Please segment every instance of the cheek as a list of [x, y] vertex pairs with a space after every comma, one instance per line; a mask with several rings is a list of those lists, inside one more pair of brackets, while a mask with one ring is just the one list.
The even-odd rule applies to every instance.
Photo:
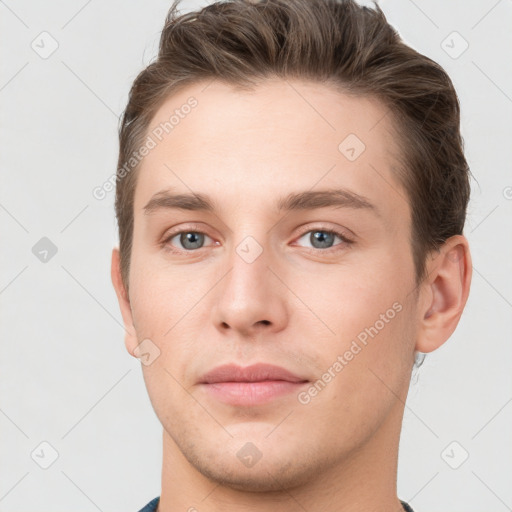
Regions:
[[135, 326], [139, 334], [149, 337], [153, 336], [161, 338], [183, 317], [192, 309], [197, 299], [198, 286], [190, 287], [190, 278], [186, 279], [184, 269], [176, 268], [162, 269], [149, 258], [144, 258], [135, 256], [132, 261], [132, 270], [130, 278], [130, 293], [132, 310]]
[[351, 381], [364, 388], [379, 379], [368, 370], [373, 369], [375, 373], [383, 378], [393, 381], [406, 371], [413, 342], [411, 300], [408, 276], [412, 278], [412, 267], [408, 268], [408, 262], [400, 261], [390, 253], [384, 253], [370, 261], [362, 263], [358, 268], [338, 267], [337, 271], [314, 276], [305, 274], [295, 282], [294, 291], [307, 306], [307, 310], [299, 303], [294, 318], [300, 333], [308, 332], [307, 339], [317, 339], [313, 346], [305, 344], [303, 350], [309, 352], [320, 368], [327, 370], [338, 360], [338, 356], [343, 357], [343, 373], [352, 375], [343, 386], [352, 386]]
[[309, 324], [316, 323], [327, 338], [331, 333], [333, 339], [347, 340], [379, 321], [378, 327], [382, 328], [379, 316], [390, 310], [383, 320], [394, 319], [397, 307], [393, 308], [393, 304], [402, 302], [403, 298], [400, 281], [404, 279], [404, 275], [399, 276], [390, 261], [381, 261], [361, 262], [360, 267], [338, 265], [318, 273], [304, 271], [299, 275], [289, 275], [290, 287], [299, 300], [292, 298], [291, 306], [295, 304], [296, 320], [300, 323], [306, 320]]
[[[147, 337], [151, 337], [154, 333], [159, 332], [155, 327], [167, 317], [165, 309], [169, 307], [169, 302], [162, 292], [162, 283], [155, 279], [151, 272], [140, 272], [138, 273], [134, 271], [133, 279], [131, 283], [131, 304], [134, 321], [135, 326], [139, 334], [143, 334]], [[148, 329], [151, 325], [154, 329], [149, 329], [148, 333]]]

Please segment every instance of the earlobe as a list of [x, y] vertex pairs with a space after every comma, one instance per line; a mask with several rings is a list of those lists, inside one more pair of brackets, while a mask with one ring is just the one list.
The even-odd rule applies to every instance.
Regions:
[[115, 290], [122, 316], [125, 330], [125, 346], [129, 353], [135, 358], [134, 351], [138, 344], [136, 332], [133, 323], [133, 319], [129, 297], [127, 293], [121, 276], [120, 257], [120, 253], [118, 248], [114, 248], [112, 252], [111, 267], [111, 278], [113, 286]]
[[445, 242], [437, 255], [429, 261], [428, 268], [429, 273], [424, 284], [423, 296], [425, 297], [423, 308], [420, 312], [420, 322], [415, 350], [424, 353], [428, 353], [438, 348], [447, 341], [456, 328], [466, 304], [469, 293], [472, 273], [472, 264], [468, 241], [463, 235], [454, 235]]

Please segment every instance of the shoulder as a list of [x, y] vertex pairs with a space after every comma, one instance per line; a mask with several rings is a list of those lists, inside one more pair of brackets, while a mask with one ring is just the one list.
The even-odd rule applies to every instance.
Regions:
[[411, 508], [409, 504], [401, 500], [400, 500], [402, 505], [405, 512], [414, 512], [412, 508]]
[[159, 502], [160, 497], [158, 496], [152, 500], [139, 511], [140, 512], [155, 512], [157, 508], [157, 506]]

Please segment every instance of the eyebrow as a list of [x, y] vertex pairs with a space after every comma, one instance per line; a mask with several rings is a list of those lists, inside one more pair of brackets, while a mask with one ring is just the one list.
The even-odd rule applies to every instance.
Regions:
[[[367, 210], [380, 217], [380, 214], [376, 206], [370, 202], [367, 198], [347, 189], [342, 188], [317, 191], [307, 191], [292, 193], [278, 200], [277, 205], [278, 212], [319, 209], [327, 207], [361, 209]], [[176, 209], [215, 212], [215, 203], [206, 195], [199, 193], [174, 194], [169, 190], [163, 190], [156, 193], [143, 208], [145, 214], [150, 214], [163, 209]]]

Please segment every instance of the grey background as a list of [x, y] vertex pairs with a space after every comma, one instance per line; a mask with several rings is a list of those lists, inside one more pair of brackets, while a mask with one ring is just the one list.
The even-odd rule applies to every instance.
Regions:
[[[117, 240], [112, 193], [100, 202], [91, 193], [116, 171], [118, 117], [126, 103], [129, 88], [137, 73], [153, 59], [169, 2], [83, 1], [17, 2], [0, 0], [0, 54], [1, 149], [0, 222], [1, 230], [0, 273], [0, 511], [135, 511], [160, 493], [161, 428], [147, 396], [139, 363], [125, 351], [121, 316], [110, 281], [110, 253]], [[440, 63], [452, 77], [461, 99], [463, 133], [468, 160], [475, 178], [465, 233], [471, 243], [474, 271], [471, 295], [457, 331], [443, 347], [428, 356], [413, 378], [405, 412], [399, 463], [398, 494], [419, 512], [499, 512], [512, 510], [512, 379], [510, 370], [512, 321], [511, 223], [512, 197], [511, 151], [512, 75], [510, 64], [512, 44], [512, 4], [511, 0], [451, 1], [389, 0], [379, 2], [389, 19], [409, 45]], [[183, 2], [183, 11], [206, 3]], [[52, 461], [52, 449], [59, 456], [46, 470], [40, 466]], [[45, 236], [58, 251], [53, 253]]]

